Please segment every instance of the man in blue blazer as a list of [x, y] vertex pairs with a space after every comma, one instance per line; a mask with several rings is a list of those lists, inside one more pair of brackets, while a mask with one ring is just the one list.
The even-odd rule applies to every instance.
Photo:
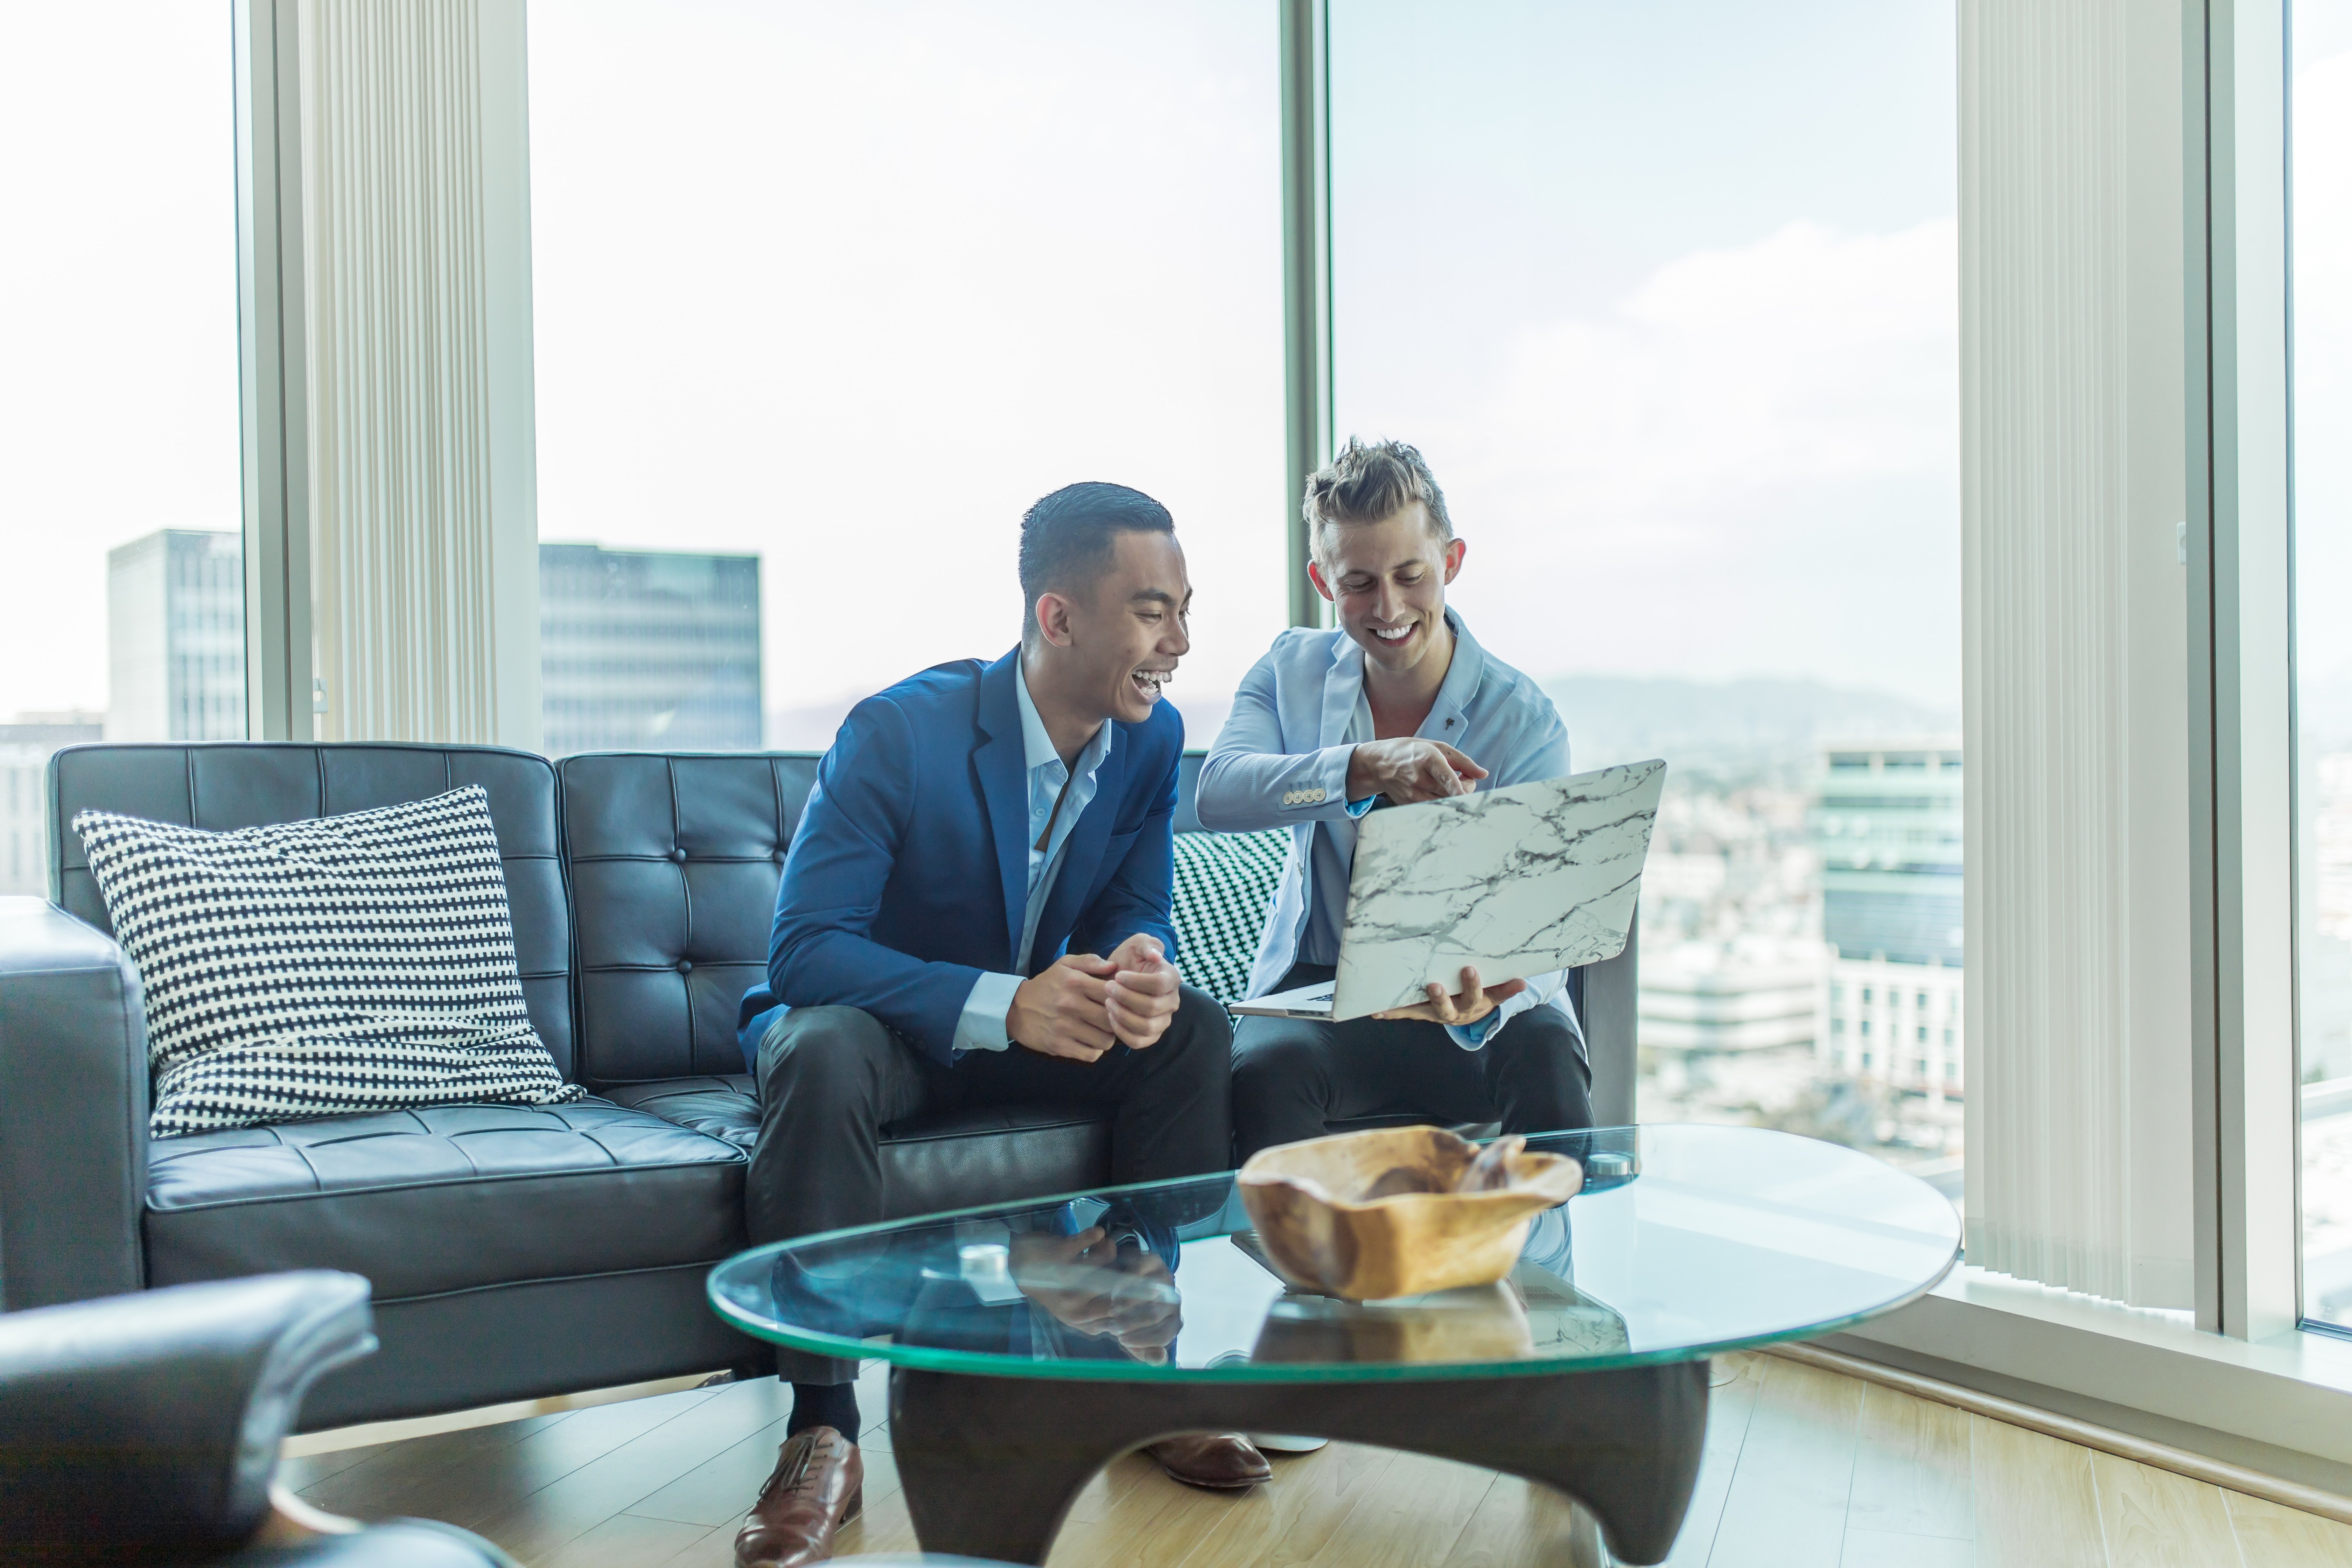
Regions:
[[[782, 875], [766, 983], [744, 996], [738, 1029], [761, 1103], [761, 1124], [747, 1175], [747, 1230], [758, 1243], [879, 1220], [883, 1215], [880, 1127], [940, 1108], [1064, 1101], [1112, 1108], [1111, 1179], [1125, 1184], [1223, 1170], [1230, 1157], [1229, 1028], [1216, 1002], [1180, 982], [1171, 919], [1172, 826], [1183, 725], [1160, 691], [1188, 647], [1189, 579], [1169, 512], [1139, 490], [1097, 482], [1066, 487], [1034, 504], [1023, 521], [1019, 572], [1028, 609], [1021, 646], [991, 663], [969, 659], [925, 670], [858, 704], [822, 762]], [[855, 1364], [781, 1352], [796, 1396], [777, 1471], [737, 1539], [742, 1568], [819, 1562], [859, 1495]], [[1265, 1459], [1240, 1438], [1186, 1438], [1154, 1450], [1174, 1475], [1200, 1485], [1248, 1486], [1266, 1474]], [[1097, 1248], [1107, 1238], [1081, 1233], [1072, 1248]]]
[[[1444, 597], [1467, 549], [1454, 534], [1443, 495], [1421, 454], [1404, 444], [1349, 442], [1329, 467], [1311, 477], [1303, 500], [1311, 542], [1310, 576], [1336, 610], [1337, 630], [1287, 630], [1244, 679], [1226, 723], [1202, 768], [1195, 804], [1203, 826], [1231, 832], [1286, 826], [1294, 838], [1247, 985], [1251, 997], [1332, 979], [1345, 916], [1357, 821], [1366, 810], [1567, 774], [1570, 756], [1565, 726], [1538, 685], [1484, 649]], [[1328, 1122], [1388, 1112], [1502, 1124], [1511, 1133], [1589, 1126], [1591, 1070], [1562, 972], [1486, 987], [1467, 969], [1455, 994], [1433, 984], [1426, 1003], [1346, 1023], [1249, 1016], [1234, 1033], [1234, 1110], [1239, 1153], [1324, 1134]]]

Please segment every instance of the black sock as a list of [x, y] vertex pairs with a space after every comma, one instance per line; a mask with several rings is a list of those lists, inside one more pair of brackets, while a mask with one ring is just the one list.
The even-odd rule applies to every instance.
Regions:
[[833, 1426], [852, 1443], [856, 1442], [859, 1431], [859, 1415], [856, 1384], [822, 1384], [793, 1383], [793, 1408], [787, 1427], [788, 1436], [815, 1426]]

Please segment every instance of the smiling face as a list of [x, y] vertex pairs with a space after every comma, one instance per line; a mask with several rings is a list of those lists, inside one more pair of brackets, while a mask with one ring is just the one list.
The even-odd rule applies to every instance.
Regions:
[[1414, 500], [1378, 522], [1327, 524], [1320, 528], [1317, 560], [1310, 563], [1310, 574], [1319, 591], [1334, 604], [1339, 626], [1364, 649], [1367, 658], [1392, 674], [1406, 674], [1434, 650], [1451, 648], [1450, 636], [1444, 624], [1444, 588], [1457, 574], [1465, 551], [1463, 541], [1440, 542], [1423, 503]]
[[1096, 721], [1108, 718], [1133, 724], [1147, 720], [1189, 646], [1188, 619], [1192, 590], [1181, 549], [1171, 532], [1129, 530], [1114, 535], [1111, 562], [1088, 590], [1069, 594], [1042, 594], [1033, 608], [1042, 637], [1036, 649], [1042, 679]]

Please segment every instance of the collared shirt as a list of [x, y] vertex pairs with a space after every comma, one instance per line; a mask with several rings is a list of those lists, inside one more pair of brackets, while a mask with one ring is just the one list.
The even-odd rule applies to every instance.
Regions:
[[1011, 1045], [1005, 1020], [1014, 994], [1031, 965], [1032, 951], [1042, 913], [1059, 871], [1068, 837], [1096, 794], [1097, 770], [1110, 749], [1113, 727], [1106, 720], [1076, 756], [1075, 769], [1062, 761], [1027, 689], [1024, 660], [1014, 683], [1023, 731], [1028, 807], [1026, 904], [1015, 956], [1018, 973], [986, 973], [973, 985], [960, 1016], [950, 1048], [958, 1054], [971, 1049], [1004, 1050]]
[[[1307, 953], [1309, 941], [1329, 943], [1325, 963], [1334, 963], [1344, 921], [1358, 819], [1372, 803], [1346, 799], [1346, 776], [1354, 747], [1372, 736], [1363, 685], [1364, 652], [1342, 630], [1286, 631], [1244, 679], [1230, 714], [1199, 775], [1196, 805], [1203, 826], [1226, 833], [1290, 826], [1295, 837], [1251, 973], [1248, 995], [1265, 995]], [[1561, 776], [1569, 772], [1568, 735], [1551, 704], [1533, 681], [1483, 650], [1455, 608], [1444, 612], [1455, 638], [1451, 662], [1418, 736], [1454, 745], [1490, 771], [1480, 790]], [[1448, 1026], [1448, 1034], [1465, 1048], [1476, 1049], [1516, 1014], [1536, 1005], [1554, 1006], [1582, 1037], [1565, 992], [1565, 971], [1538, 976], [1474, 1026]]]

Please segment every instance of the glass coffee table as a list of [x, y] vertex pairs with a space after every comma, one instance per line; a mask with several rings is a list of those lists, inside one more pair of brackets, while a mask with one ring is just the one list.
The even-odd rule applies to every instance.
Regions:
[[1288, 1289], [1262, 1257], [1232, 1175], [1147, 1184], [834, 1232], [751, 1249], [714, 1269], [708, 1290], [719, 1315], [749, 1334], [805, 1352], [891, 1363], [891, 1447], [923, 1549], [1041, 1564], [1074, 1497], [1106, 1463], [1146, 1443], [1181, 1432], [1259, 1431], [1328, 1436], [1469, 1462], [1551, 1486], [1589, 1511], [1618, 1561], [1654, 1564], [1669, 1553], [1696, 1483], [1706, 1426], [1710, 1355], [1833, 1331], [1903, 1305], [1935, 1285], [1957, 1259], [1958, 1216], [1935, 1190], [1855, 1151], [1768, 1130], [1656, 1125], [1536, 1137], [1528, 1146], [1584, 1161], [1585, 1191], [1537, 1219], [1515, 1271], [1498, 1286], [1355, 1304]]

